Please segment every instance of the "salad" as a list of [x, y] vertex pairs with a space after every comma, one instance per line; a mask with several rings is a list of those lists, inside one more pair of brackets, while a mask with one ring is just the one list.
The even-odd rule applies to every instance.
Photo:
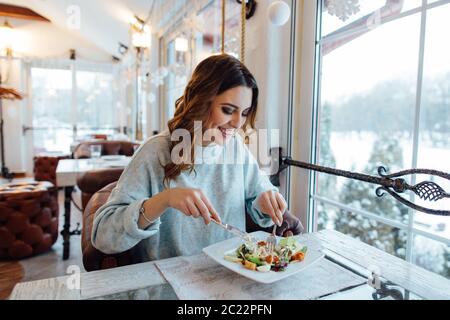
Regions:
[[224, 260], [243, 264], [245, 268], [256, 271], [263, 272], [276, 271], [274, 272], [284, 271], [290, 263], [299, 262], [303, 261], [307, 251], [307, 247], [298, 243], [294, 237], [288, 237], [280, 240], [278, 244], [273, 251], [268, 250], [265, 241], [253, 242], [247, 242], [239, 246], [234, 253], [225, 255]]

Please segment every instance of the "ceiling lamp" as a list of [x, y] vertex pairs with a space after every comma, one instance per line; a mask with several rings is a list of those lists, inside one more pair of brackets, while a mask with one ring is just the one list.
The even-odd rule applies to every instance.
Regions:
[[290, 7], [285, 2], [281, 1], [274, 1], [269, 7], [268, 12], [268, 16], [271, 23], [277, 26], [282, 26], [289, 20], [291, 13]]

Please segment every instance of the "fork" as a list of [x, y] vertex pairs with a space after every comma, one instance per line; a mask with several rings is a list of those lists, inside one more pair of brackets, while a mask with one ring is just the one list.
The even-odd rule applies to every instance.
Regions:
[[274, 224], [273, 231], [272, 229], [272, 234], [267, 237], [266, 242], [266, 246], [267, 250], [271, 253], [274, 251], [277, 244], [277, 239], [275, 233], [277, 225], [278, 224]]

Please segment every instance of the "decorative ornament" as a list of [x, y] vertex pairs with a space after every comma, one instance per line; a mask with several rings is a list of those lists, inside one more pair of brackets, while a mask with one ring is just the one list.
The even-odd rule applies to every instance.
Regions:
[[156, 87], [158, 87], [164, 84], [164, 78], [167, 77], [167, 76], [169, 72], [167, 68], [165, 67], [160, 67], [155, 71], [151, 73], [150, 74], [150, 82]]
[[277, 26], [283, 26], [289, 20], [291, 13], [290, 7], [284, 2], [282, 1], [275, 1], [269, 6], [268, 11], [268, 16], [271, 23]]
[[149, 94], [148, 92], [147, 98], [149, 103], [151, 104], [155, 103], [156, 99], [156, 95], [154, 93], [150, 92]]
[[340, 20], [345, 21], [351, 16], [359, 12], [360, 10], [359, 0], [327, 0], [326, 3], [326, 7], [329, 14], [333, 16], [333, 15], [339, 18]]

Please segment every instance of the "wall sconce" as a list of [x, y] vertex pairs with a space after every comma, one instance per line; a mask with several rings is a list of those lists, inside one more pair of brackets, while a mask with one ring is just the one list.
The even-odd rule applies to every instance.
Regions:
[[7, 20], [5, 20], [4, 24], [0, 26], [0, 55], [5, 55], [3, 56], [11, 57], [12, 55], [12, 45], [14, 34], [12, 26], [11, 26]]

